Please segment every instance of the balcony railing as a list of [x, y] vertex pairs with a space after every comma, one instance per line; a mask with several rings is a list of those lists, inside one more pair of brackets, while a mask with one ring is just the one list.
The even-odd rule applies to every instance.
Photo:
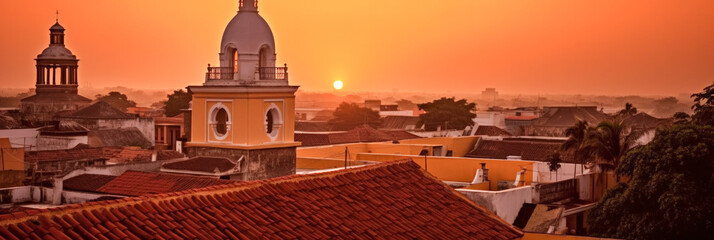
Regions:
[[[286, 64], [285, 67], [257, 67], [259, 80], [288, 80], [288, 69]], [[236, 74], [232, 67], [210, 67], [210, 64], [207, 69], [206, 80], [233, 80], [235, 79], [234, 75]]]
[[259, 67], [259, 76], [260, 80], [287, 80], [288, 78], [288, 69], [286, 64], [285, 67]]
[[208, 69], [208, 70], [206, 74], [206, 80], [233, 80], [234, 78], [234, 72], [232, 67], [210, 67], [210, 65], [209, 64]]

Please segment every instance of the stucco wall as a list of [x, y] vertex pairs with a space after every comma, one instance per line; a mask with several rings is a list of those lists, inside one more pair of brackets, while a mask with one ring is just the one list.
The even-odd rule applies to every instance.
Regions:
[[40, 136], [38, 139], [38, 150], [42, 151], [45, 150], [59, 150], [70, 149], [80, 144], [87, 144], [89, 138], [85, 135], [86, 136]]
[[136, 127], [151, 143], [153, 146], [155, 143], [155, 131], [154, 120], [151, 118], [135, 118], [133, 119], [116, 119], [98, 120], [96, 124], [99, 129], [115, 129]]
[[525, 186], [523, 187], [514, 188], [501, 191], [489, 191], [465, 189], [455, 189], [460, 193], [464, 194], [469, 199], [491, 211], [509, 223], [513, 223], [518, 214], [519, 211], [524, 203], [531, 203], [533, 196], [533, 186]]
[[202, 156], [206, 156], [223, 157], [238, 161], [243, 157], [240, 168], [242, 172], [242, 180], [257, 180], [277, 177], [296, 174], [296, 147], [259, 149], [249, 150], [229, 148], [207, 147], [194, 147], [186, 147], [186, 153], [189, 157]]
[[[478, 169], [481, 168], [481, 163], [485, 163], [488, 170], [489, 168], [488, 177], [491, 183], [491, 189], [498, 189], [498, 181], [514, 181], [518, 172], [525, 168], [526, 172], [521, 180], [529, 185], [533, 180], [533, 161], [503, 160], [484, 159], [470, 158], [446, 157], [439, 157], [427, 156], [427, 171], [441, 180], [463, 182], [471, 182], [475, 176]], [[387, 154], [359, 153], [357, 159], [361, 160], [381, 162], [386, 162], [398, 160], [410, 159], [424, 168], [424, 156]]]
[[561, 167], [556, 171], [551, 172], [547, 162], [534, 162], [534, 177], [533, 175], [534, 182], [545, 183], [555, 182], [573, 178], [575, 171], [575, 176], [583, 175], [583, 170], [585, 174], [591, 173], [590, 169], [584, 168], [581, 164], [565, 163], [560, 163]]
[[37, 150], [37, 140], [39, 136], [39, 132], [37, 128], [27, 128], [25, 129], [4, 129], [0, 130], [0, 138], [9, 138], [11, 144], [13, 148], [24, 148], [28, 151], [33, 151]]

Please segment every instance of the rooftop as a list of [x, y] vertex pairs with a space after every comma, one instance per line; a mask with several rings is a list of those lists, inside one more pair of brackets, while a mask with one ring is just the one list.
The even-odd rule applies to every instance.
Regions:
[[[507, 138], [502, 140], [490, 140], [482, 139], [473, 150], [466, 155], [466, 157], [479, 158], [502, 159], [507, 159], [508, 156], [520, 156], [522, 160], [541, 161], [548, 161], [548, 156], [559, 150], [563, 141], [557, 140], [527, 139]], [[572, 152], [561, 152], [561, 157], [564, 162], [572, 163], [574, 161]]]
[[476, 131], [474, 135], [481, 136], [481, 135], [492, 136], [510, 136], [513, 134], [511, 134], [505, 130], [495, 126], [478, 125]]
[[72, 239], [86, 238], [125, 239], [159, 238], [266, 239], [306, 238], [311, 239], [345, 238], [358, 239], [369, 239], [401, 236], [410, 239], [516, 239], [523, 236], [523, 232], [456, 192], [433, 177], [420, 170], [418, 165], [410, 161], [394, 162], [335, 172], [306, 175], [296, 175], [252, 182], [242, 182], [172, 193], [142, 196], [64, 206], [53, 209], [31, 210], [0, 216], [0, 236], [11, 239], [37, 238]]
[[134, 118], [137, 116], [123, 112], [120, 110], [113, 107], [109, 104], [103, 101], [98, 101], [98, 102], [78, 110], [70, 115], [66, 116], [66, 118], [79, 119], [119, 119]]
[[96, 192], [128, 196], [138, 196], [150, 194], [177, 192], [192, 189], [233, 183], [233, 181], [202, 177], [191, 176], [162, 173], [134, 171], [127, 171], [96, 189]]

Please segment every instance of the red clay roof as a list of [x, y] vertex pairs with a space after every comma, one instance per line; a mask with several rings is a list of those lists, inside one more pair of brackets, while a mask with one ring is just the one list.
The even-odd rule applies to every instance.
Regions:
[[[480, 140], [476, 148], [466, 155], [466, 157], [479, 158], [502, 159], [507, 159], [508, 156], [521, 156], [521, 160], [540, 161], [548, 161], [548, 156], [559, 150], [563, 142], [564, 141], [526, 139], [506, 139], [502, 140]], [[561, 159], [565, 162], [573, 163], [573, 155], [571, 151], [561, 151]]]
[[498, 127], [494, 126], [487, 126], [481, 125], [477, 127], [475, 135], [498, 136], [513, 136], [508, 132]]
[[109, 182], [113, 180], [116, 176], [103, 175], [93, 174], [83, 174], [64, 180], [63, 183], [63, 188], [68, 190], [72, 190], [88, 192], [98, 192], [97, 190], [104, 185]]
[[132, 171], [127, 171], [97, 189], [96, 192], [128, 196], [138, 196], [150, 194], [175, 192], [204, 187], [233, 183], [233, 181], [210, 178], [163, 173]]
[[323, 239], [343, 238], [352, 239], [396, 238], [411, 239], [516, 239], [523, 236], [523, 232], [512, 226], [423, 171], [412, 161], [398, 161], [342, 171], [309, 175], [297, 175], [252, 182], [235, 183], [179, 192], [69, 205], [52, 209], [30, 210], [0, 216], [0, 236], [10, 239], [20, 238], [59, 239], [147, 239], [151, 238], [174, 239], [286, 239], [290, 238]]
[[[153, 150], [142, 149], [138, 147], [100, 147], [94, 148], [78, 147], [73, 149], [61, 150], [35, 151], [29, 151], [25, 152], [25, 161], [28, 162], [47, 161], [66, 160], [94, 159], [105, 158], [118, 163], [142, 161], [150, 161]], [[172, 150], [161, 150], [157, 152], [157, 160], [166, 160], [170, 159], [183, 158], [185, 155]]]
[[295, 141], [302, 142], [302, 146], [314, 146], [349, 143], [368, 142], [376, 142], [400, 140], [408, 139], [421, 138], [418, 136], [405, 131], [395, 130], [377, 130], [365, 125], [354, 128], [350, 131], [342, 132], [312, 133], [295, 133]]

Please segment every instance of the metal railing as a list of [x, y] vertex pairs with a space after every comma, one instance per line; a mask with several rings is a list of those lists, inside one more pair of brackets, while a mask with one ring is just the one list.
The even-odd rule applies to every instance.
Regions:
[[[284, 67], [258, 67], [259, 80], [288, 80], [288, 69], [286, 64]], [[236, 73], [232, 67], [210, 67], [210, 64], [207, 69], [206, 80], [234, 80]]]
[[287, 80], [288, 78], [288, 69], [286, 64], [285, 67], [259, 67], [259, 76], [260, 80]]
[[208, 69], [206, 75], [206, 80], [233, 80], [234, 78], [234, 71], [232, 67], [210, 67], [210, 65], [209, 64]]

